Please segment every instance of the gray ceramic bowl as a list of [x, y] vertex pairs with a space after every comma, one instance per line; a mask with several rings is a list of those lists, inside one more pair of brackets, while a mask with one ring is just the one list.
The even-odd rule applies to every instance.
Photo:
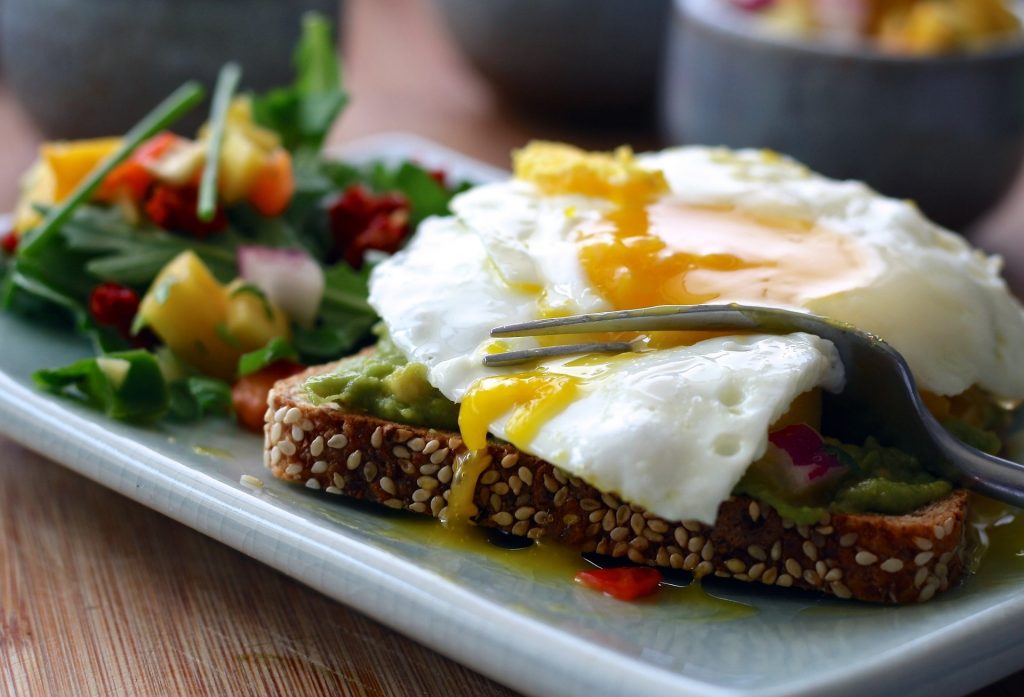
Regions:
[[[301, 14], [315, 9], [333, 20], [338, 16], [339, 0], [4, 0], [0, 6], [0, 50], [6, 81], [42, 133], [50, 138], [72, 138], [122, 133], [182, 82], [195, 77], [211, 87], [221, 65], [228, 60], [238, 60], [244, 68], [243, 86], [260, 89], [292, 81], [291, 55], [301, 29]], [[198, 114], [182, 127], [196, 126], [202, 119]]]
[[584, 119], [590, 124], [643, 120], [652, 114], [671, 0], [434, 0], [454, 40], [467, 59], [492, 83], [499, 93], [518, 106], [536, 114]]
[[996, 204], [1014, 180], [1024, 156], [1024, 41], [999, 45], [984, 53], [922, 58], [893, 57], [862, 48], [845, 48], [771, 36], [721, 0], [675, 0], [660, 111], [663, 133], [670, 142], [771, 148], [792, 156], [830, 177], [862, 179], [884, 194], [913, 199], [932, 218], [957, 230], [974, 221]]

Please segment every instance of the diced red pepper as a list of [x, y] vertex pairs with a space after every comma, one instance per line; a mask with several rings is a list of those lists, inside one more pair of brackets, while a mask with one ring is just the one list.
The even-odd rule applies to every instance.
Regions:
[[227, 219], [222, 207], [218, 206], [214, 219], [208, 222], [199, 219], [197, 214], [198, 188], [192, 185], [177, 187], [161, 184], [157, 184], [152, 190], [144, 205], [145, 214], [155, 223], [164, 229], [191, 234], [201, 241], [211, 234], [224, 229], [227, 225]]
[[620, 600], [631, 600], [654, 593], [662, 580], [662, 574], [656, 569], [649, 567], [621, 567], [617, 568], [595, 569], [578, 572], [575, 577], [576, 581], [588, 587], [602, 592]]
[[252, 374], [240, 378], [232, 387], [232, 402], [239, 423], [246, 429], [257, 432], [262, 432], [267, 404], [268, 393], [276, 381], [286, 378], [304, 369], [302, 365], [286, 360], [280, 360]]
[[769, 434], [769, 441], [774, 445], [787, 453], [795, 466], [810, 466], [811, 470], [807, 474], [807, 479], [812, 481], [825, 475], [831, 468], [843, 466], [837, 457], [823, 448], [824, 440], [818, 432], [806, 424], [794, 424], [773, 432]]
[[112, 201], [121, 193], [125, 193], [134, 201], [142, 201], [155, 179], [147, 167], [161, 157], [178, 140], [178, 136], [166, 131], [158, 134], [138, 147], [129, 159], [119, 165], [107, 175], [96, 194], [96, 198], [103, 201]]
[[396, 193], [374, 194], [361, 185], [356, 184], [347, 188], [328, 208], [330, 227], [335, 243], [335, 257], [343, 259], [355, 268], [362, 267], [365, 252], [370, 249], [391, 253], [397, 251], [409, 233], [409, 203], [405, 197]]
[[11, 229], [0, 238], [0, 248], [5, 253], [13, 256], [17, 250], [20, 237]]
[[438, 168], [429, 170], [430, 175], [440, 186], [445, 187], [447, 186], [447, 174], [445, 170]]
[[89, 311], [98, 324], [115, 328], [123, 337], [130, 338], [131, 326], [139, 307], [140, 299], [137, 293], [130, 288], [111, 282], [105, 282], [93, 289], [89, 299]]

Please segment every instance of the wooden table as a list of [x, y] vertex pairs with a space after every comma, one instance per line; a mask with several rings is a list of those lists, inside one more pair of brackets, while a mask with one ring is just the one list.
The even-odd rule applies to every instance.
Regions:
[[[310, 590], [281, 599], [297, 582], [189, 529], [105, 489], [0, 437], [0, 694], [165, 695], [453, 695], [500, 696], [514, 693]], [[561, 138], [603, 148], [622, 142], [652, 143], [651, 135], [571, 131], [525, 119], [504, 108], [448, 44], [429, 6], [421, 0], [352, 0], [347, 21], [348, 82], [356, 100], [332, 136], [332, 143], [386, 130], [415, 131], [489, 162], [505, 166], [509, 150], [531, 137]], [[0, 211], [12, 207], [17, 176], [33, 159], [39, 137], [0, 83]], [[1014, 245], [1024, 231], [1024, 186], [979, 231], [977, 240], [1010, 258], [1010, 269], [1024, 271], [1024, 244]], [[1017, 695], [1024, 691], [1024, 671], [976, 693], [988, 697]], [[393, 50], [399, 36], [403, 51]]]

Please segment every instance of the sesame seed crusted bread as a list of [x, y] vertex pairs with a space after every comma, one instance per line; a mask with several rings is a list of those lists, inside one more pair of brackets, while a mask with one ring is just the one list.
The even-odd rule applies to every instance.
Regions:
[[[722, 504], [714, 527], [691, 521], [667, 521], [589, 485], [545, 461], [522, 452], [509, 444], [496, 441], [488, 445], [487, 462], [475, 484], [476, 524], [535, 539], [554, 539], [583, 551], [627, 559], [638, 564], [686, 569], [701, 577], [709, 574], [768, 585], [805, 588], [841, 597], [881, 603], [924, 602], [957, 582], [962, 574], [968, 494], [961, 489], [909, 515], [835, 514], [819, 525], [799, 525], [780, 516], [774, 508], [745, 496], [734, 496]], [[455, 456], [467, 450], [458, 434], [405, 425], [350, 411], [334, 403], [311, 404], [302, 386], [308, 376], [330, 370], [334, 365], [318, 366], [277, 383], [269, 395], [265, 427], [265, 463], [275, 477], [324, 491], [436, 517], [443, 515], [452, 487]]]

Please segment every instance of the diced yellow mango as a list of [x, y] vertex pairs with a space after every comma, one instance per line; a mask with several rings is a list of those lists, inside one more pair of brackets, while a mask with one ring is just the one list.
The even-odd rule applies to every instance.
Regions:
[[205, 373], [227, 380], [235, 378], [238, 358], [242, 352], [227, 332], [228, 297], [226, 292], [195, 253], [190, 250], [178, 255], [161, 270], [140, 304], [139, 314], [144, 321], [167, 345], [177, 357]]
[[21, 194], [15, 209], [14, 229], [20, 233], [32, 228], [42, 222], [42, 217], [34, 207], [38, 205], [49, 206], [59, 203], [105, 158], [114, 152], [121, 143], [121, 138], [100, 138], [87, 140], [46, 143], [41, 146], [39, 158], [24, 175], [21, 182]]
[[264, 346], [273, 338], [290, 338], [290, 330], [287, 315], [258, 292], [252, 292], [247, 289], [247, 284], [241, 279], [237, 279], [227, 286], [228, 302], [226, 323], [227, 331], [245, 351], [255, 350]]
[[266, 152], [242, 132], [235, 129], [226, 129], [221, 147], [220, 158], [219, 191], [224, 203], [231, 204], [244, 199], [260, 173], [268, 156]]

